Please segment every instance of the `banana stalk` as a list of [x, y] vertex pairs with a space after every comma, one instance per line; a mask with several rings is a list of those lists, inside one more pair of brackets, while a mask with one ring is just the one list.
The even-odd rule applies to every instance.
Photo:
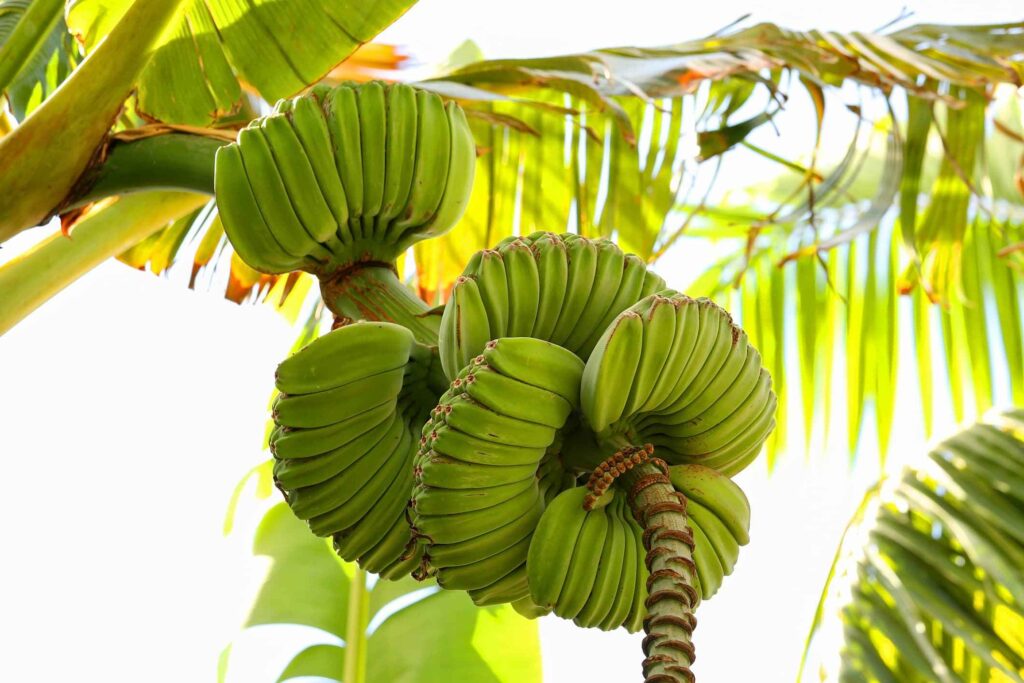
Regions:
[[428, 307], [410, 288], [400, 281], [393, 265], [379, 262], [360, 262], [349, 268], [320, 279], [321, 295], [328, 308], [340, 319], [385, 321], [397, 323], [409, 329], [420, 343], [430, 346], [437, 346], [440, 315], [433, 315]]
[[648, 582], [647, 616], [643, 624], [647, 636], [643, 642], [644, 655], [643, 670], [646, 683], [693, 683], [695, 678], [690, 668], [694, 660], [693, 631], [696, 624], [694, 613], [700, 601], [700, 591], [695, 587], [696, 571], [693, 554], [694, 540], [686, 516], [686, 498], [674, 488], [659, 461], [648, 461], [633, 467], [618, 478], [617, 483], [628, 491], [633, 512], [644, 528], [644, 544], [647, 551], [646, 562], [650, 575]]

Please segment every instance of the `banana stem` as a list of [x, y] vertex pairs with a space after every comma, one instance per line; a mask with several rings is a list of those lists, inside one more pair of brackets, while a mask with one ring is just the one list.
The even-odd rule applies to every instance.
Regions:
[[647, 616], [643, 622], [647, 636], [643, 642], [645, 683], [694, 683], [695, 678], [690, 668], [694, 660], [692, 633], [696, 624], [694, 612], [701, 598], [695, 586], [696, 569], [693, 559], [693, 536], [687, 522], [685, 497], [674, 489], [666, 473], [667, 468], [661, 460], [653, 459], [636, 466], [620, 475], [616, 482], [628, 492], [631, 508], [644, 530], [644, 545], [647, 551], [646, 564], [650, 574], [648, 581]]
[[214, 191], [214, 160], [217, 149], [229, 142], [228, 138], [197, 134], [169, 133], [123, 142], [113, 142], [102, 162], [90, 167], [77, 182], [60, 211], [72, 209], [112, 196], [153, 189], [178, 190], [190, 191], [212, 195]]
[[363, 262], [321, 279], [321, 295], [326, 305], [337, 317], [352, 320], [373, 320], [393, 322], [407, 327], [421, 343], [431, 346], [437, 345], [440, 315], [430, 315], [428, 306], [407, 286], [400, 281], [393, 267], [389, 264], [377, 262]]
[[349, 595], [347, 611], [345, 660], [342, 680], [346, 683], [364, 683], [366, 672], [366, 631], [369, 619], [369, 592], [366, 584], [367, 576], [366, 571], [353, 564], [354, 572], [350, 580]]

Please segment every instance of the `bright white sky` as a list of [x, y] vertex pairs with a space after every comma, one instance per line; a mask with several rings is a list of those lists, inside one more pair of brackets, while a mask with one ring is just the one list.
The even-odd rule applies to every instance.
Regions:
[[[234, 637], [264, 567], [249, 556], [249, 532], [223, 539], [220, 530], [228, 495], [243, 473], [265, 457], [259, 448], [273, 368], [288, 350], [295, 333], [267, 307], [237, 307], [212, 292], [190, 292], [183, 286], [184, 268], [166, 281], [111, 262], [93, 272], [0, 339], [0, 408], [4, 430], [5, 493], [0, 499], [5, 560], [0, 571], [0, 681], [100, 680], [197, 681], [213, 680], [219, 650]], [[841, 451], [822, 453], [817, 445], [807, 459], [794, 451], [769, 479], [758, 464], [739, 477], [754, 508], [752, 541], [718, 597], [701, 607], [697, 635], [699, 681], [792, 680], [822, 583], [843, 526], [878, 469], [868, 453], [851, 472]], [[776, 1], [695, 3], [652, 0], [567, 2], [528, 0], [502, 4], [449, 0], [424, 0], [382, 37], [405, 45], [425, 62], [437, 62], [471, 36], [490, 57], [543, 55], [610, 45], [669, 43], [707, 34], [745, 13], [793, 27], [872, 29], [895, 17], [900, 5], [884, 0], [861, 0], [855, 3]], [[640, 637], [580, 630], [553, 617], [541, 621], [546, 681], [639, 681]], [[272, 683], [288, 655], [301, 648], [303, 634], [279, 634], [240, 646], [231, 682]], [[1019, 2], [931, 0], [909, 3], [920, 21], [969, 22], [1020, 20]], [[916, 389], [909, 359], [902, 359], [900, 404], [909, 410], [898, 422], [892, 451], [895, 462], [922, 449], [914, 408]], [[678, 287], [687, 256], [674, 253], [665, 278]], [[39, 237], [31, 233], [3, 246], [1, 263]], [[947, 406], [939, 404], [936, 424], [952, 425]]]

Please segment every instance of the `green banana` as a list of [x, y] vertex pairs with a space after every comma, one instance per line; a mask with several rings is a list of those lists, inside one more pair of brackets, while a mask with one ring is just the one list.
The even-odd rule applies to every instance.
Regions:
[[575, 625], [586, 628], [599, 627], [609, 616], [619, 589], [622, 575], [626, 541], [627, 528], [625, 520], [621, 519], [623, 500], [623, 495], [616, 495], [614, 500], [604, 508], [609, 526], [601, 553], [596, 576], [589, 596], [584, 606], [574, 619]]
[[482, 352], [483, 362], [505, 375], [559, 395], [575, 407], [580, 404], [580, 385], [584, 364], [577, 356], [558, 345], [528, 337], [506, 337], [488, 343]]
[[582, 238], [569, 241], [563, 236], [566, 246], [568, 262], [568, 274], [564, 301], [558, 319], [550, 336], [550, 341], [561, 346], [567, 346], [566, 341], [574, 330], [590, 298], [595, 295], [594, 282], [598, 257], [598, 246], [590, 239]]
[[710, 541], [699, 526], [691, 523], [690, 527], [694, 538], [694, 547], [693, 558], [697, 571], [697, 577], [702, 598], [706, 600], [715, 595], [720, 587], [724, 576], [724, 572], [721, 564], [711, 545]]
[[460, 512], [470, 512], [486, 508], [510, 498], [533, 485], [533, 480], [527, 478], [519, 481], [494, 487], [471, 489], [450, 489], [421, 486], [414, 489], [410, 505], [414, 514], [433, 515], [449, 514], [453, 511]]
[[536, 465], [544, 455], [544, 449], [539, 447], [523, 446], [513, 443], [505, 443], [481, 438], [459, 430], [445, 423], [435, 424], [427, 438], [425, 445], [431, 449], [452, 458], [470, 464], [493, 465]]
[[611, 323], [619, 313], [643, 299], [642, 286], [648, 273], [646, 265], [640, 258], [633, 254], [626, 254], [623, 258], [623, 272], [614, 295], [604, 315], [587, 338], [580, 345], [577, 352], [581, 357], [588, 358], [604, 331]]
[[451, 161], [452, 134], [443, 102], [439, 96], [419, 89], [416, 93], [417, 122], [415, 159], [411, 187], [406, 208], [390, 225], [388, 231], [389, 242], [397, 243], [407, 230], [423, 225], [437, 212], [446, 189], [448, 169]]
[[640, 360], [623, 410], [624, 414], [635, 414], [645, 405], [652, 394], [659, 378], [665, 374], [675, 339], [678, 303], [666, 297], [654, 296], [648, 310], [642, 313], [644, 328], [643, 344], [640, 355]]
[[505, 265], [509, 303], [509, 315], [506, 336], [513, 337], [529, 337], [535, 325], [540, 291], [540, 278], [537, 263], [529, 246], [521, 240], [516, 240], [501, 248], [499, 252]]
[[510, 417], [547, 426], [556, 429], [561, 428], [572, 411], [572, 405], [563, 397], [552, 392], [504, 375], [486, 364], [475, 365], [464, 381], [463, 386], [465, 392], [473, 399], [489, 409], [502, 412]]
[[473, 590], [485, 588], [494, 582], [494, 576], [501, 577], [521, 566], [531, 539], [527, 537], [520, 540], [512, 546], [496, 554], [469, 565], [446, 568], [438, 571], [437, 580], [441, 588], [452, 589]]
[[279, 435], [270, 441], [270, 450], [276, 459], [300, 459], [320, 455], [336, 449], [353, 440], [378, 424], [392, 417], [395, 411], [393, 401], [387, 401], [382, 403], [348, 419], [325, 427], [306, 429], [297, 429], [283, 428]]
[[739, 545], [723, 522], [708, 509], [693, 501], [689, 501], [687, 507], [687, 513], [693, 525], [699, 526], [710, 544], [709, 548], [716, 556], [723, 570], [723, 574], [727, 576], [732, 573], [739, 555]]
[[442, 367], [446, 375], [452, 378], [473, 359], [490, 339], [489, 325], [485, 305], [475, 279], [461, 275], [456, 281], [449, 301], [444, 308], [439, 333], [439, 348], [443, 350], [441, 354]]
[[[543, 511], [543, 505], [538, 499], [538, 504], [533, 505], [523, 514], [509, 522], [505, 519], [495, 519], [495, 525], [490, 531], [458, 543], [446, 544], [430, 544], [428, 551], [430, 565], [440, 570], [449, 567], [465, 566], [492, 556], [509, 548], [516, 543], [531, 535]], [[525, 551], [521, 560], [525, 561]]]
[[489, 339], [496, 339], [507, 336], [509, 309], [509, 296], [506, 270], [501, 254], [495, 250], [485, 250], [477, 252], [480, 261], [471, 274], [476, 276], [481, 297], [483, 301], [489, 326]]
[[334, 218], [336, 235], [343, 242], [351, 242], [351, 236], [348, 232], [349, 211], [343, 183], [332, 153], [333, 148], [323, 109], [314, 97], [299, 97], [294, 99], [294, 105], [291, 111], [291, 122], [313, 171], [320, 190]]
[[477, 606], [484, 606], [512, 602], [528, 597], [529, 591], [527, 581], [527, 573], [525, 565], [521, 565], [504, 576], [485, 587], [468, 591], [471, 598]]
[[526, 568], [529, 579], [530, 596], [534, 603], [541, 608], [553, 608], [558, 602], [569, 572], [574, 549], [587, 517], [583, 504], [588, 491], [585, 487], [575, 487], [561, 493], [547, 506], [534, 532], [527, 558]]
[[620, 557], [621, 567], [618, 584], [607, 615], [597, 626], [603, 630], [614, 630], [625, 624], [632, 608], [635, 594], [644, 587], [636, 585], [639, 573], [638, 564], [643, 562], [642, 556], [638, 557], [638, 549], [636, 523], [629, 518], [629, 510], [621, 496], [617, 496], [622, 509], [614, 514], [622, 535], [623, 545]]
[[383, 86], [378, 82], [369, 82], [356, 89], [356, 98], [359, 115], [359, 122], [363, 194], [361, 230], [360, 236], [366, 239], [373, 239], [373, 220], [379, 214], [383, 202], [385, 179], [385, 163], [387, 155], [387, 136], [388, 118], [386, 114], [386, 96]]
[[622, 417], [624, 409], [643, 346], [644, 327], [642, 317], [632, 309], [627, 309], [616, 318], [601, 337], [587, 363], [583, 373], [581, 385], [581, 408], [592, 430], [599, 435]]
[[672, 340], [670, 350], [662, 371], [644, 404], [635, 410], [644, 413], [648, 413], [663, 405], [667, 405], [669, 397], [680, 384], [679, 380], [688, 363], [700, 330], [700, 307], [695, 300], [680, 295], [671, 297], [677, 306], [676, 311], [675, 333]]
[[387, 94], [387, 129], [385, 153], [385, 184], [380, 211], [376, 219], [376, 235], [378, 239], [386, 239], [386, 232], [389, 224], [406, 207], [412, 186], [416, 157], [416, 141], [418, 118], [416, 103], [416, 91], [409, 86], [402, 84], [394, 84], [389, 87]]
[[[338, 175], [342, 182], [345, 192], [350, 224], [357, 225], [364, 212], [364, 199], [361, 140], [359, 108], [355, 89], [345, 86], [340, 86], [326, 94], [323, 104], [328, 130], [331, 138]], [[354, 240], [358, 235], [348, 232]]]
[[267, 224], [257, 203], [243, 163], [238, 145], [228, 145], [218, 148], [215, 159], [215, 180], [218, 210], [227, 235], [236, 252], [248, 264], [258, 271], [266, 273], [282, 273], [294, 270], [303, 264], [303, 259], [297, 259], [284, 251]]
[[513, 465], [507, 466], [471, 464], [429, 450], [419, 464], [417, 472], [417, 482], [432, 487], [451, 489], [476, 489], [494, 487], [532, 478], [536, 470], [536, 465]]
[[507, 522], [520, 516], [539, 504], [539, 492], [535, 486], [528, 488], [506, 500], [485, 509], [441, 515], [416, 515], [413, 523], [419, 534], [427, 538], [430, 545], [460, 543], [487, 533]]
[[[278, 486], [285, 490], [311, 486], [327, 480], [348, 467], [386, 436], [394, 420], [398, 419], [398, 414], [393, 414], [390, 419], [385, 419], [375, 425], [367, 425], [367, 430], [351, 441], [321, 455], [297, 459], [275, 459], [273, 467], [274, 479]], [[272, 442], [276, 441], [276, 437], [272, 437]]]
[[397, 368], [360, 378], [342, 386], [321, 392], [297, 395], [278, 394], [272, 407], [272, 416], [277, 424], [293, 428], [309, 428], [322, 427], [339, 422], [359, 414], [372, 407], [388, 401], [397, 401], [405, 380], [405, 367]]
[[593, 590], [609, 525], [608, 516], [602, 506], [585, 513], [585, 519], [575, 544], [566, 578], [553, 610], [556, 615], [568, 619], [575, 619], [584, 607]]
[[529, 447], [544, 449], [551, 444], [555, 436], [555, 429], [548, 426], [516, 419], [488, 409], [465, 394], [454, 396], [444, 407], [444, 422], [455, 429], [484, 440], [504, 444], [509, 443]]
[[[386, 322], [359, 321], [336, 329], [316, 339], [278, 365], [275, 377], [276, 388], [283, 393], [297, 395], [324, 391], [345, 385], [359, 378], [405, 366], [408, 362], [414, 340], [412, 333], [402, 326]], [[358, 363], [348, 362], [352, 358], [361, 359]]]
[[689, 500], [697, 502], [706, 508], [724, 524], [739, 545], [746, 545], [749, 541], [750, 509], [748, 500], [742, 489], [729, 478], [713, 469], [697, 464], [674, 465], [669, 468], [671, 481], [674, 487], [685, 495]]
[[567, 250], [563, 241], [553, 234], [543, 233], [538, 239], [531, 241], [530, 245], [536, 257], [539, 281], [538, 305], [533, 329], [529, 336], [541, 339], [549, 339], [554, 330], [563, 306], [568, 280], [569, 263]]
[[601, 239], [596, 242], [597, 252], [597, 259], [594, 277], [586, 304], [572, 332], [564, 342], [564, 346], [578, 353], [583, 357], [587, 356], [581, 349], [595, 331], [600, 336], [608, 325], [600, 325], [615, 299], [625, 271], [625, 255], [612, 241]]

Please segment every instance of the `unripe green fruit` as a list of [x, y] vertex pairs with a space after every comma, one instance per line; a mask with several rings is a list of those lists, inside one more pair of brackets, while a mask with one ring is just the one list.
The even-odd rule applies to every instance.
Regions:
[[268, 274], [303, 269], [325, 277], [358, 261], [391, 262], [414, 242], [443, 234], [455, 225], [468, 205], [475, 167], [475, 143], [462, 109], [455, 102], [444, 103], [438, 95], [405, 85], [372, 83], [315, 89], [305, 95], [279, 102], [273, 114], [253, 121], [239, 134], [238, 141], [218, 150], [215, 171], [216, 198], [226, 233], [239, 256], [251, 267]]

